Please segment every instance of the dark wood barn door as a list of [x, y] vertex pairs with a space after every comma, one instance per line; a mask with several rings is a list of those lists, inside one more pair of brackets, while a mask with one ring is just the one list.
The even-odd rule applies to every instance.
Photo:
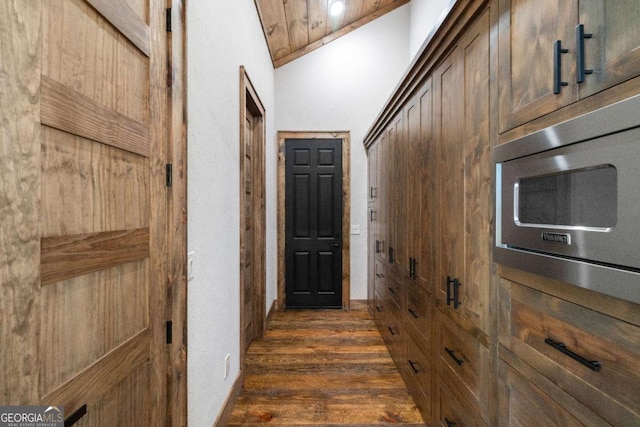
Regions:
[[286, 155], [285, 176], [285, 206], [286, 308], [342, 308], [342, 217], [343, 213], [342, 172], [342, 139], [286, 139], [285, 144]]

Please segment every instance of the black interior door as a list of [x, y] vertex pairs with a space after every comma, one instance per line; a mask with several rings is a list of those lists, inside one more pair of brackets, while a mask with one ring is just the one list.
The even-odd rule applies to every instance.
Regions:
[[342, 178], [342, 139], [286, 139], [285, 144], [285, 240], [285, 256], [286, 308], [342, 308], [342, 212], [343, 207]]

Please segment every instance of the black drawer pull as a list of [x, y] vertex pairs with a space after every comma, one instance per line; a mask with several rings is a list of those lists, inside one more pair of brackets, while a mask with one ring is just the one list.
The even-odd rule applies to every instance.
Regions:
[[395, 250], [393, 247], [389, 247], [388, 255], [389, 263], [393, 264], [394, 262], [395, 264]]
[[565, 48], [562, 48], [562, 44], [560, 40], [556, 40], [554, 43], [554, 55], [553, 88], [553, 94], [561, 94], [561, 87], [568, 86], [568, 82], [562, 81], [562, 62], [561, 55], [569, 52], [569, 50]]
[[446, 416], [445, 418], [445, 422], [447, 426], [448, 427], [453, 427], [457, 425], [457, 423], [449, 420]]
[[371, 211], [370, 209], [370, 222], [374, 222], [376, 219], [376, 211], [372, 209]]
[[77, 410], [66, 419], [65, 418], [64, 425], [65, 427], [69, 427], [73, 425], [79, 421], [87, 412], [87, 408], [86, 404], [85, 404]]
[[391, 326], [388, 326], [388, 329], [393, 337], [394, 335], [395, 337], [396, 333]]
[[380, 306], [376, 305], [375, 307], [378, 312], [382, 312], [382, 308]]
[[420, 371], [421, 370], [416, 367], [417, 365], [416, 363], [409, 359], [408, 362], [408, 363], [415, 374], [418, 374]]
[[384, 276], [384, 275], [380, 273], [376, 273], [376, 277], [379, 278], [383, 278]]
[[576, 26], [576, 83], [583, 83], [585, 80], [585, 75], [589, 74], [593, 74], [593, 69], [585, 69], [585, 50], [584, 39], [588, 39], [592, 38], [592, 34], [588, 34], [584, 32], [584, 24], [580, 24]]
[[[447, 305], [449, 305], [453, 302], [454, 309], [458, 309], [459, 305], [462, 305], [459, 298], [459, 289], [462, 284], [455, 278], [450, 277], [452, 276], [447, 276], [447, 290], [446, 288]], [[453, 285], [453, 292], [451, 288]], [[453, 293], [453, 297], [451, 294]]]
[[597, 361], [590, 361], [579, 355], [569, 350], [564, 343], [559, 343], [548, 338], [545, 339], [545, 343], [550, 346], [580, 363], [592, 370], [598, 372], [601, 370], [601, 363]]
[[417, 313], [412, 309], [410, 308], [408, 308], [408, 312], [416, 319], [420, 318], [419, 317]]
[[388, 290], [393, 294], [397, 293], [396, 292], [392, 287], [388, 287]]
[[445, 350], [449, 355], [455, 362], [458, 366], [462, 366], [464, 362], [464, 361], [456, 357], [455, 352], [455, 351], [445, 347]]

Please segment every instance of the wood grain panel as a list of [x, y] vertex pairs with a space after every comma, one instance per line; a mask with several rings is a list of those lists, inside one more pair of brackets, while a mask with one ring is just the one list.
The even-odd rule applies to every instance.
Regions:
[[[128, 376], [108, 390], [97, 401], [87, 405], [87, 413], [73, 427], [116, 426], [144, 426], [148, 425], [149, 413], [148, 415], [149, 401], [148, 394], [145, 388], [149, 380], [150, 369], [149, 364], [143, 363], [134, 368]], [[65, 416], [70, 415], [65, 406]], [[146, 408], [141, 410], [138, 408]]]
[[41, 289], [41, 296], [48, 303], [42, 307], [41, 320], [40, 353], [48, 356], [40, 359], [40, 395], [47, 394], [80, 373], [94, 362], [149, 326], [149, 310], [147, 302], [149, 293], [149, 260], [144, 260], [63, 281], [54, 285], [46, 286]]
[[42, 201], [41, 232], [43, 237], [92, 233], [104, 231], [135, 229], [149, 227], [149, 162], [146, 158], [53, 129], [44, 126], [44, 135], [42, 147]]
[[150, 28], [129, 6], [124, 0], [84, 0], [91, 5], [116, 28], [147, 56], [150, 56]]
[[41, 282], [43, 286], [71, 278], [120, 265], [126, 263], [146, 259], [149, 255], [149, 229], [144, 229], [118, 231], [43, 238], [41, 244]]
[[291, 52], [291, 48], [289, 44], [289, 37], [287, 20], [282, 2], [270, 0], [255, 0], [258, 11], [271, 56], [272, 61], [286, 56]]
[[147, 360], [150, 335], [149, 330], [145, 329], [110, 353], [69, 381], [52, 391], [42, 396], [39, 402], [65, 402], [65, 412], [70, 414], [84, 404], [92, 403], [100, 398], [103, 394], [129, 376], [134, 369]]
[[149, 156], [149, 131], [148, 126], [115, 111], [105, 108], [83, 95], [45, 76], [42, 76], [42, 88], [41, 119], [43, 124], [75, 135], [80, 136], [147, 157]]
[[307, 17], [307, 0], [288, 0], [284, 2], [285, 14], [287, 17], [289, 40], [289, 45], [291, 46], [291, 50], [297, 50], [308, 44]]
[[327, 8], [327, 0], [308, 0], [308, 12], [307, 10], [308, 18], [308, 25], [309, 43], [312, 43], [327, 35], [327, 16], [326, 12]]
[[150, 60], [95, 10], [83, 0], [49, 0], [42, 16], [43, 35], [42, 74], [85, 96], [107, 109], [112, 110], [145, 124], [149, 123], [149, 103], [150, 85], [149, 74]]
[[37, 401], [38, 376], [37, 360], [38, 324], [29, 320], [40, 315], [38, 267], [40, 238], [37, 227], [39, 215], [38, 207], [40, 202], [40, 174], [39, 161], [41, 132], [39, 122], [40, 99], [39, 90], [41, 52], [40, 43], [41, 29], [40, 24], [41, 2], [3, 1], [0, 5], [0, 47], [2, 55], [0, 62], [0, 283], [2, 294], [0, 301], [0, 362], [3, 374], [0, 383], [0, 400], [3, 405], [14, 405]]

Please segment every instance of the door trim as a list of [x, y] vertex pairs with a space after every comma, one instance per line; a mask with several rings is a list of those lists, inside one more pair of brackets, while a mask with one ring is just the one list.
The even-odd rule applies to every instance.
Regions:
[[[239, 142], [240, 148], [240, 258], [240, 370], [244, 373], [245, 365], [245, 354], [244, 350], [245, 336], [244, 323], [245, 318], [244, 307], [244, 249], [246, 244], [245, 237], [245, 200], [246, 196], [244, 175], [245, 139], [245, 125], [248, 109], [255, 120], [259, 122], [254, 133], [254, 158], [257, 165], [253, 182], [254, 192], [254, 239], [250, 244], [254, 245], [254, 275], [253, 290], [257, 303], [253, 313], [256, 330], [256, 338], [262, 337], [266, 328], [266, 266], [265, 262], [266, 254], [266, 222], [265, 199], [265, 146], [266, 130], [265, 109], [248, 75], [244, 66], [240, 66], [240, 137]], [[258, 192], [254, 190], [258, 185]]]
[[341, 139], [342, 143], [343, 205], [342, 230], [342, 309], [350, 309], [350, 210], [351, 206], [350, 195], [350, 131], [342, 131], [329, 132], [323, 131], [278, 131], [277, 203], [278, 258], [277, 295], [277, 310], [284, 310], [286, 306], [285, 271], [286, 266], [285, 261], [285, 139]]

